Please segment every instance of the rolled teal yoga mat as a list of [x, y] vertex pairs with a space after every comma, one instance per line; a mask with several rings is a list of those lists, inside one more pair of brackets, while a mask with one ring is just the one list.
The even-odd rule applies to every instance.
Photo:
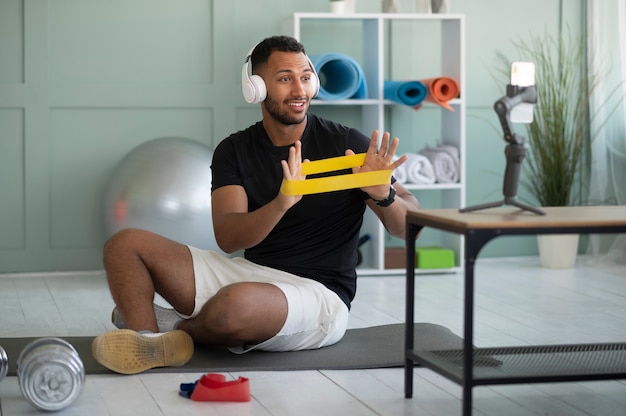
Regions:
[[311, 58], [316, 71], [320, 80], [320, 87], [318, 98], [325, 100], [338, 100], [355, 98], [360, 99], [367, 98], [368, 92], [364, 72], [358, 63], [352, 57], [339, 53], [328, 53]]
[[396, 102], [413, 107], [420, 105], [425, 99], [427, 97], [428, 91], [427, 87], [420, 81], [384, 81], [384, 98]]

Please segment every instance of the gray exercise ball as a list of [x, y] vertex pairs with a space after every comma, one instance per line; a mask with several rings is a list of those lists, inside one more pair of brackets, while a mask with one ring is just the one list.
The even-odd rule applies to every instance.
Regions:
[[211, 211], [211, 176], [212, 149], [203, 143], [191, 139], [175, 137], [167, 137], [148, 141], [131, 150], [118, 164], [107, 186], [104, 199], [104, 221], [107, 237], [125, 228], [139, 228], [148, 230], [182, 243], [205, 249], [220, 251], [215, 241]]

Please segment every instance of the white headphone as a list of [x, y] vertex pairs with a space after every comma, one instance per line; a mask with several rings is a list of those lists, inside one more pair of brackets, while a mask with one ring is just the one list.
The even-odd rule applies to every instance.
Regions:
[[[263, 79], [258, 75], [253, 75], [249, 74], [249, 67], [252, 53], [258, 44], [257, 44], [247, 54], [242, 70], [242, 90], [244, 98], [247, 103], [253, 104], [263, 102], [267, 95], [267, 90]], [[318, 94], [319, 90], [319, 84], [318, 77], [313, 64], [307, 55], [305, 55], [310, 65], [312, 72], [311, 82], [314, 92], [311, 98], [315, 98]]]

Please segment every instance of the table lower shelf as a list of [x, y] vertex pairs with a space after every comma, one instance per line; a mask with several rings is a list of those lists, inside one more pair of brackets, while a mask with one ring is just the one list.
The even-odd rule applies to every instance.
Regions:
[[[473, 354], [473, 368], [472, 385], [506, 384], [541, 382], [553, 382], [626, 378], [626, 343], [604, 343], [606, 344], [561, 345], [485, 348], [475, 348]], [[442, 351], [407, 351], [407, 358], [435, 371], [463, 386], [463, 350], [444, 350]]]

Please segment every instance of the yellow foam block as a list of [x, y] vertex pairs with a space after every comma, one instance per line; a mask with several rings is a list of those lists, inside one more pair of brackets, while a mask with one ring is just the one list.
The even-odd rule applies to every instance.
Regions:
[[[390, 183], [392, 170], [369, 171], [368, 172], [337, 175], [328, 177], [298, 180], [287, 180], [283, 181], [280, 191], [286, 195], [304, 195], [365, 187]], [[305, 175], [329, 172], [362, 166], [366, 157], [365, 153], [324, 159], [316, 161], [308, 162], [302, 164], [302, 173]]]

